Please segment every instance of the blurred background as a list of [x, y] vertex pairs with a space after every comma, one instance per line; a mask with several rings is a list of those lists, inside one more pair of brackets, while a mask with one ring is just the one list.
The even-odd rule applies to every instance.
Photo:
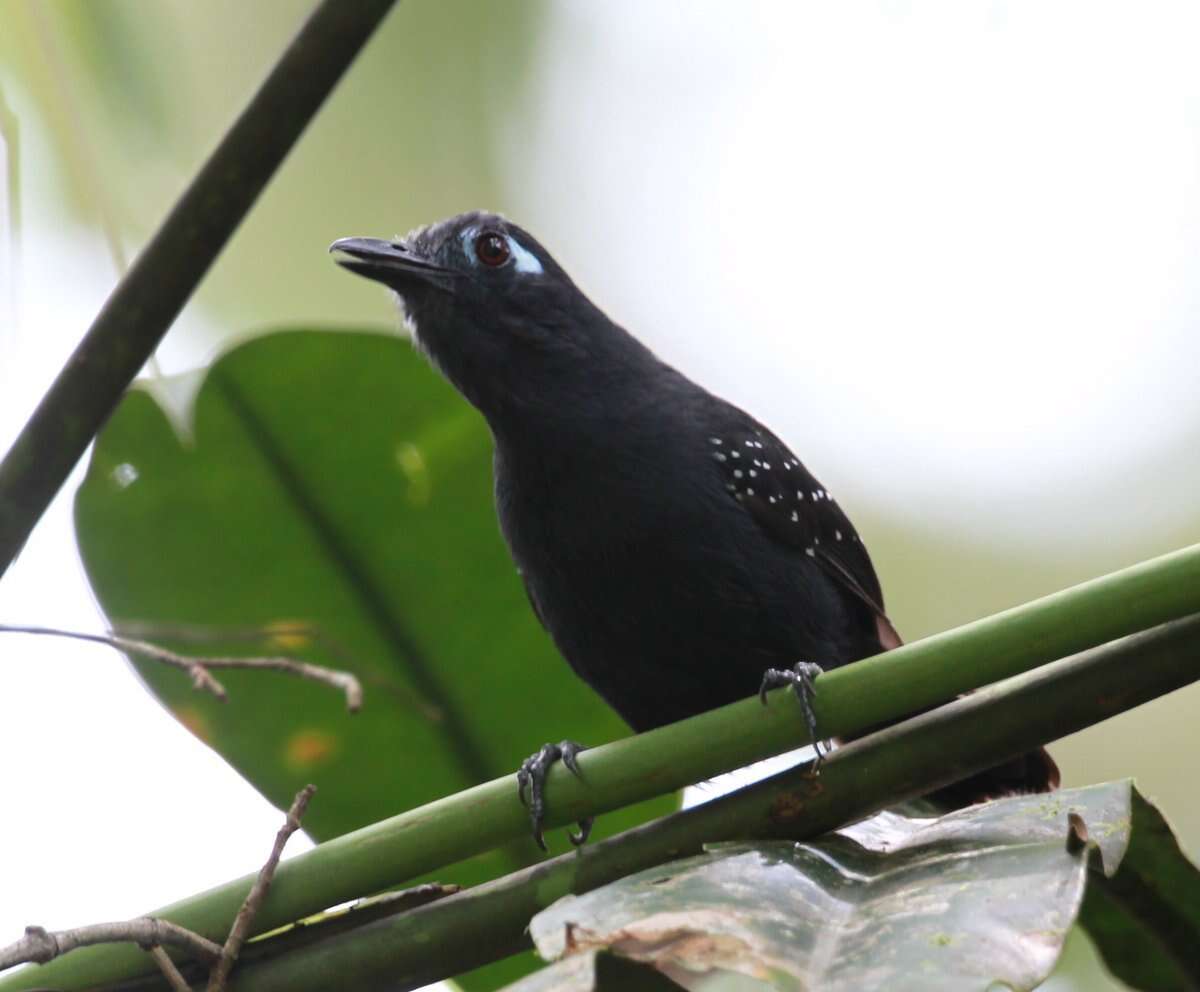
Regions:
[[[388, 235], [470, 208], [498, 209], [535, 233], [609, 314], [694, 378], [753, 412], [784, 437], [850, 512], [872, 550], [897, 627], [911, 640], [1200, 539], [1195, 493], [1200, 482], [1200, 80], [1193, 60], [1200, 10], [1184, 2], [1141, 7], [975, 2], [908, 4], [418, 2], [399, 5], [323, 110], [172, 329], [148, 374], [155, 378], [202, 366], [228, 345], [274, 326], [396, 326], [388, 297], [337, 271], [324, 250], [337, 236]], [[114, 284], [294, 32], [310, 1], [5, 0], [0, 25], [0, 442], [7, 447]], [[8, 637], [0, 667], [0, 749], [9, 813], [0, 820], [0, 944], [34, 921], [55, 928], [131, 915], [257, 867], [280, 817], [241, 779], [154, 703], [120, 659], [99, 648]], [[1053, 746], [1068, 785], [1133, 776], [1170, 818], [1193, 859], [1200, 853], [1200, 803], [1191, 766], [1200, 689], [1194, 687]], [[0, 587], [0, 621], [99, 629], [70, 525], [71, 483]], [[1076, 938], [1050, 988], [1107, 988], [1084, 938]], [[176, 386], [162, 390], [182, 411], [188, 397]]]

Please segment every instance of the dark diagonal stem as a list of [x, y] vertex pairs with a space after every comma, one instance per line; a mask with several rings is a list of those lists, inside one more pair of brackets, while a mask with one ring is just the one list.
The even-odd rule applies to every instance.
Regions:
[[0, 576], [5, 572], [73, 468], [257, 198], [342, 75], [396, 0], [322, 0], [111, 295], [0, 465]]

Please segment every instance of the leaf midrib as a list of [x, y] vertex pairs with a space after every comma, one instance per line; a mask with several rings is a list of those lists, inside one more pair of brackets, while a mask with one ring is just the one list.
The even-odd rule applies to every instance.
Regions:
[[281, 446], [229, 374], [218, 365], [211, 370], [210, 379], [228, 404], [252, 445], [257, 450], [300, 516], [313, 532], [322, 551], [357, 596], [369, 620], [405, 669], [418, 692], [441, 712], [440, 724], [455, 760], [467, 781], [474, 784], [494, 777], [495, 770], [468, 730], [469, 722], [458, 703], [448, 692], [407, 626], [391, 609], [386, 596], [371, 576], [369, 570], [353, 551], [333, 520], [312, 496]]

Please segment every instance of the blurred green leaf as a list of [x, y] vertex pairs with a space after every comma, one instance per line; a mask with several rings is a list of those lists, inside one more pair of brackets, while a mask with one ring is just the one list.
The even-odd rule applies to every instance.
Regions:
[[[105, 211], [111, 194], [99, 173], [107, 155], [161, 155], [168, 135], [181, 124], [169, 105], [178, 98], [155, 65], [154, 45], [175, 34], [166, 4], [137, 6], [124, 0], [39, 0], [9, 3], [5, 9], [4, 29], [0, 34], [0, 70], [10, 69], [41, 120], [30, 131], [43, 129], [52, 144], [70, 202], [87, 209]], [[105, 216], [104, 223], [117, 219]]]
[[[384, 295], [369, 293], [331, 268], [322, 248], [338, 237], [355, 234], [388, 235], [471, 208], [507, 209], [503, 164], [514, 140], [522, 141], [546, 7], [544, 0], [452, 0], [397, 6], [249, 216], [197, 295], [198, 308], [209, 320], [180, 330], [311, 319], [314, 313], [351, 321], [379, 319]], [[52, 181], [56, 204], [91, 222], [101, 218], [110, 240], [131, 248], [143, 242], [176, 200], [181, 186], [228, 126], [310, 11], [316, 0], [276, 0], [268, 4], [213, 0], [200, 4], [169, 0], [13, 0], [0, 6], [0, 73], [28, 134], [25, 173]]]
[[6, 313], [14, 289], [10, 284], [20, 231], [20, 207], [21, 203], [20, 182], [20, 121], [7, 102], [2, 85], [0, 85], [0, 290], [5, 296], [0, 302], [0, 314]]
[[[157, 640], [196, 654], [287, 652], [360, 675], [367, 693], [363, 713], [350, 717], [338, 692], [268, 672], [222, 672], [230, 701], [223, 705], [192, 690], [186, 676], [153, 664], [137, 663], [149, 687], [179, 719], [281, 807], [309, 780], [320, 788], [304, 821], [312, 836], [323, 840], [514, 769], [541, 742], [568, 737], [599, 743], [627, 733], [616, 716], [570, 673], [533, 616], [497, 527], [491, 502], [490, 439], [481, 419], [398, 336], [291, 330], [255, 339], [222, 356], [207, 373], [195, 401], [189, 438], [181, 439], [152, 395], [138, 388], [128, 395], [101, 435], [76, 500], [76, 531], [89, 580], [115, 627], [136, 620], [141, 635], [208, 629], [214, 637], [202, 646], [179, 636]], [[494, 853], [444, 874], [442, 880], [468, 884], [512, 866]], [[671, 805], [660, 803], [603, 817], [599, 828], [612, 833]], [[231, 634], [263, 629], [257, 645]], [[518, 859], [537, 856], [530, 840]]]
[[97, 107], [106, 110], [110, 124], [127, 126], [129, 134], [140, 131], [141, 143], [148, 148], [158, 136], [181, 123], [172, 119], [168, 108], [170, 89], [155, 63], [155, 28], [173, 28], [170, 9], [151, 10], [134, 0], [109, 0], [101, 4], [92, 0], [57, 0], [49, 5], [41, 0], [48, 18], [47, 30], [56, 36], [64, 58], [77, 63], [99, 98]]
[[1116, 873], [1090, 879], [1080, 921], [1091, 936], [1106, 966], [1127, 985], [1149, 992], [1170, 992], [1200, 989], [1200, 870], [1185, 856], [1171, 828], [1156, 807], [1134, 790], [1132, 809], [1132, 842]]
[[[536, 916], [529, 927], [540, 954], [552, 960], [574, 952], [605, 948], [655, 966], [688, 988], [698, 987], [713, 978], [762, 981], [777, 989], [854, 990], [892, 988], [952, 989], [1033, 988], [1049, 975], [1082, 901], [1091, 848], [1099, 851], [1106, 866], [1118, 863], [1129, 840], [1131, 788], [1127, 781], [1045, 795], [1012, 797], [927, 820], [889, 812], [812, 842], [719, 845], [709, 853], [645, 871], [579, 897], [566, 897]], [[1071, 823], [1072, 814], [1085, 823], [1092, 844], [1085, 847]]]

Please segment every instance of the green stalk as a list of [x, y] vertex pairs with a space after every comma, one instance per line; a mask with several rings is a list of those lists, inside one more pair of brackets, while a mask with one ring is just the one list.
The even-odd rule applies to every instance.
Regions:
[[15, 558], [44, 511], [136, 375], [146, 363], [195, 288], [316, 112], [396, 0], [322, 0], [105, 304], [0, 465], [0, 577]]
[[525, 929], [532, 916], [563, 895], [583, 893], [640, 870], [700, 851], [704, 843], [748, 837], [810, 838], [1026, 752], [1046, 742], [1080, 730], [1200, 678], [1200, 614], [1060, 661], [855, 741], [835, 751], [814, 780], [803, 765], [694, 809], [676, 814], [449, 897], [277, 957], [248, 964], [238, 973], [238, 992], [311, 992], [336, 987], [410, 989], [458, 974], [531, 946]]
[[[954, 699], [958, 695], [1072, 653], [1200, 611], [1200, 546], [1193, 546], [829, 673], [818, 679], [817, 719], [824, 735], [845, 737]], [[255, 925], [260, 933], [335, 904], [393, 886], [520, 837], [530, 829], [525, 812], [517, 800], [515, 777], [509, 775], [337, 838], [283, 864]], [[776, 692], [764, 708], [753, 698], [590, 751], [581, 756], [582, 781], [557, 768], [548, 783], [550, 827], [634, 803], [794, 748], [808, 740], [796, 705], [789, 695]], [[115, 945], [81, 950], [24, 975], [0, 981], [0, 991], [38, 984], [77, 989], [145, 973], [148, 960], [134, 948]], [[222, 939], [254, 876], [246, 876], [152, 913], [217, 940]], [[945, 766], [952, 756], [936, 753], [933, 764]]]

